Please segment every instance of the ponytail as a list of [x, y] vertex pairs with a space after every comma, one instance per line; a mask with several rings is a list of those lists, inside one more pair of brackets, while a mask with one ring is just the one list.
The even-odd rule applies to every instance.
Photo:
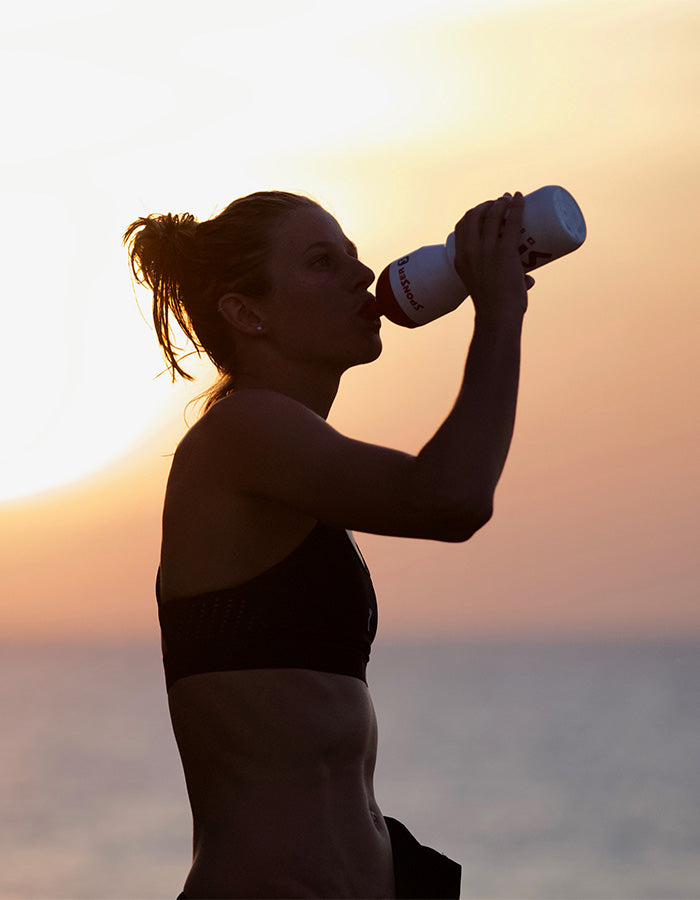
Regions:
[[156, 332], [174, 382], [177, 374], [187, 380], [193, 380], [193, 376], [183, 370], [176, 354], [181, 349], [174, 344], [170, 320], [171, 315], [199, 353], [203, 349], [195, 334], [185, 299], [188, 263], [194, 255], [193, 246], [197, 223], [192, 214], [174, 215], [162, 215], [142, 217], [131, 224], [125, 232], [123, 240], [125, 245], [131, 240], [129, 251], [131, 267], [136, 282], [149, 288], [153, 295], [152, 315]]
[[217, 368], [220, 378], [197, 399], [205, 399], [204, 413], [216, 402], [231, 393], [235, 386], [235, 367], [233, 339], [218, 311], [218, 299], [228, 291], [237, 291], [256, 299], [263, 299], [271, 287], [266, 265], [271, 249], [274, 228], [293, 210], [302, 207], [319, 207], [316, 202], [304, 196], [276, 191], [265, 191], [252, 194], [234, 201], [215, 217], [199, 223], [190, 213], [179, 215], [151, 215], [137, 219], [126, 230], [123, 240], [128, 247], [131, 269], [136, 282], [149, 288], [153, 295], [153, 320], [158, 339], [174, 382], [177, 375], [187, 380], [194, 378], [179, 365], [183, 357], [182, 349], [176, 346], [172, 332], [172, 316], [199, 356], [204, 352]]

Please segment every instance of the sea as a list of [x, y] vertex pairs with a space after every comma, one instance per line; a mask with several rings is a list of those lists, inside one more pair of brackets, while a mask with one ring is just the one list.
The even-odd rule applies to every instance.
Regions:
[[[442, 851], [462, 865], [462, 898], [589, 900], [698, 900], [700, 896], [700, 644], [689, 642], [460, 642], [390, 643], [376, 639], [367, 676], [379, 723], [379, 751], [374, 788], [381, 811], [403, 821], [422, 843]], [[155, 642], [129, 645], [3, 646], [0, 657], [0, 898], [175, 898], [182, 887], [191, 858], [191, 822], [184, 781], [168, 718], [159, 644]]]

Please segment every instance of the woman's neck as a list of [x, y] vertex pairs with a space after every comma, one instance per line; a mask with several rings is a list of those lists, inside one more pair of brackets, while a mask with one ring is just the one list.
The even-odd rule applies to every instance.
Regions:
[[333, 403], [339, 387], [340, 375], [329, 375], [320, 378], [318, 372], [308, 373], [295, 370], [283, 372], [271, 371], [262, 374], [252, 371], [237, 370], [235, 380], [235, 389], [264, 389], [276, 391], [298, 401], [324, 419], [326, 419]]

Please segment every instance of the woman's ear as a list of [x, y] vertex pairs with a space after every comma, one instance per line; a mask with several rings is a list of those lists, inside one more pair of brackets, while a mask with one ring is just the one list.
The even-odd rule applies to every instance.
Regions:
[[262, 319], [259, 313], [257, 302], [244, 295], [235, 293], [228, 293], [221, 296], [218, 302], [218, 312], [234, 328], [247, 334], [259, 334], [262, 330]]

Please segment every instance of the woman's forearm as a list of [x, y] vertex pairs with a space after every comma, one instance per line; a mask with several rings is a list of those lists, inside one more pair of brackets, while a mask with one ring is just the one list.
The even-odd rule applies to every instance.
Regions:
[[418, 454], [417, 460], [422, 488], [434, 493], [457, 516], [464, 515], [469, 521], [474, 514], [486, 520], [490, 517], [495, 489], [503, 469], [512, 439], [517, 401], [521, 351], [522, 313], [510, 313], [486, 320], [477, 317], [460, 391], [452, 410], [437, 432]]

